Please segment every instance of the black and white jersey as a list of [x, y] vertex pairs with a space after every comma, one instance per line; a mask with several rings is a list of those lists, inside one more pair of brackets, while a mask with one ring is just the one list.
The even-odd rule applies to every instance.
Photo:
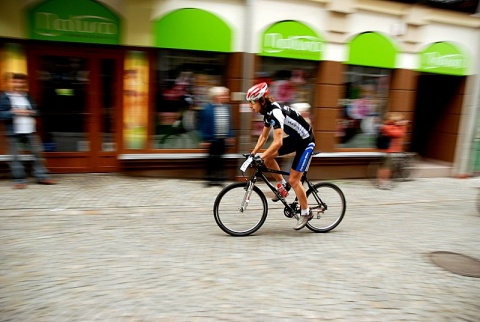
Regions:
[[285, 105], [281, 105], [275, 101], [272, 105], [272, 109], [264, 115], [264, 126], [269, 127], [273, 126], [274, 130], [280, 128], [288, 135], [293, 138], [308, 139], [312, 134], [312, 130], [310, 124], [295, 110]]

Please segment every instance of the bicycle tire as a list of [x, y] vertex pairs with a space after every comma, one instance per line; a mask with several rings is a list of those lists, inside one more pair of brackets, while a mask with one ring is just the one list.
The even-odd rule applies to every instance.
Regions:
[[402, 158], [404, 158], [401, 162], [399, 169], [399, 177], [401, 181], [406, 181], [413, 180], [414, 174], [416, 169], [419, 162], [417, 155], [414, 153], [408, 153]]
[[215, 220], [218, 226], [225, 232], [233, 236], [247, 236], [257, 231], [264, 223], [267, 217], [268, 211], [268, 205], [267, 200], [263, 192], [256, 185], [252, 190], [248, 205], [243, 212], [240, 210], [242, 202], [246, 195], [249, 182], [245, 183], [234, 183], [224, 188], [215, 199], [213, 211]]
[[[312, 211], [313, 217], [306, 225], [311, 231], [321, 233], [329, 232], [338, 226], [343, 220], [346, 210], [346, 200], [344, 194], [340, 188], [332, 183], [324, 182], [313, 185], [313, 190], [312, 188], [307, 191], [307, 198], [309, 207]], [[327, 209], [317, 202], [315, 196], [315, 192], [321, 200], [326, 205]]]

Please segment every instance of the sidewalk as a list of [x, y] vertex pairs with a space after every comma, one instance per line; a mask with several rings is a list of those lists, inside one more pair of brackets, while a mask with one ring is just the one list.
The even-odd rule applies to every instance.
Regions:
[[335, 180], [347, 197], [347, 214], [338, 228], [328, 234], [316, 234], [307, 230], [293, 231], [294, 220], [286, 218], [280, 205], [269, 202], [269, 216], [263, 227], [253, 236], [241, 238], [229, 237], [216, 226], [211, 207], [220, 187], [204, 188], [202, 181], [126, 177], [119, 175], [55, 175], [60, 184], [54, 186], [30, 185], [26, 190], [13, 190], [8, 180], [0, 181], [1, 208], [0, 213], [0, 321], [268, 321], [272, 320], [321, 321], [479, 321], [480, 279], [452, 273], [432, 263], [427, 255], [435, 251], [451, 251], [480, 259], [480, 214], [475, 210], [480, 179], [429, 178], [402, 183], [394, 189], [387, 191], [374, 189], [366, 180]]

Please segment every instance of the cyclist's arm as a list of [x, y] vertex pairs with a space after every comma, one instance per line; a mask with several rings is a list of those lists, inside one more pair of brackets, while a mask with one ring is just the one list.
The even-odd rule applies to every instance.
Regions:
[[264, 127], [258, 139], [257, 143], [255, 147], [252, 151], [252, 152], [250, 153], [255, 154], [263, 147], [267, 140], [270, 132], [271, 127]]
[[266, 151], [261, 155], [262, 159], [271, 158], [276, 157], [277, 155], [278, 150], [279, 150], [283, 143], [283, 130], [280, 128], [276, 129], [274, 129], [273, 141]]

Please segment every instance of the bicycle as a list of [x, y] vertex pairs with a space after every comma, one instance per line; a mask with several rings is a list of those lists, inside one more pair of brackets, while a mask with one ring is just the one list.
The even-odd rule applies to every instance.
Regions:
[[[247, 236], [254, 233], [263, 226], [268, 214], [268, 205], [266, 196], [256, 184], [258, 180], [262, 180], [279, 199], [284, 206], [284, 215], [288, 218], [297, 218], [301, 214], [297, 196], [291, 204], [279, 193], [274, 185], [266, 178], [265, 173], [277, 173], [289, 176], [289, 172], [267, 168], [260, 158], [244, 154], [247, 159], [240, 168], [245, 178], [245, 172], [248, 167], [255, 169], [253, 173], [245, 182], [233, 183], [224, 188], [215, 199], [213, 210], [215, 220], [217, 224], [224, 232], [233, 236]], [[312, 219], [306, 225], [311, 231], [321, 233], [329, 232], [340, 224], [344, 217], [346, 210], [346, 199], [341, 189], [333, 183], [323, 182], [312, 184], [307, 177], [307, 171], [304, 171], [301, 180], [302, 184], [306, 184], [308, 205], [314, 215]]]
[[[391, 153], [392, 160], [391, 177], [391, 182], [395, 183], [407, 181], [412, 179], [418, 163], [418, 158], [416, 153], [410, 152], [401, 152], [397, 153]], [[377, 172], [384, 162], [383, 157], [382, 159], [368, 163], [368, 177], [373, 185], [377, 186]]]

